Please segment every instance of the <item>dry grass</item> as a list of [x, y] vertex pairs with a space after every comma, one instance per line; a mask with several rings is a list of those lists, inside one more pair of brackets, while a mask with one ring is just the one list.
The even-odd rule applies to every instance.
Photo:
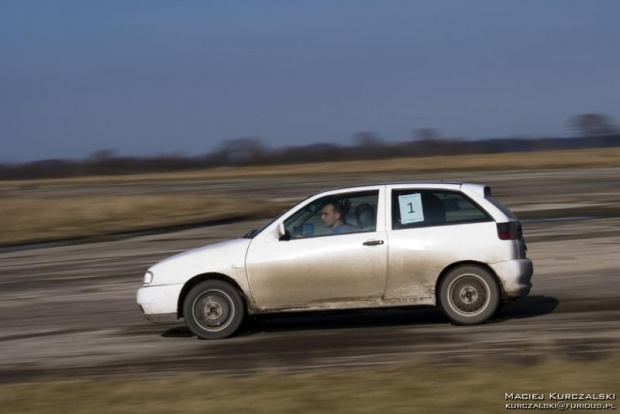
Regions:
[[7, 244], [73, 237], [95, 237], [121, 231], [128, 231], [157, 227], [239, 217], [270, 217], [278, 213], [283, 207], [275, 203], [253, 199], [213, 198], [194, 196], [161, 195], [159, 196], [119, 196], [42, 199], [8, 197], [0, 199], [0, 215], [3, 219], [0, 228], [0, 244]]
[[[221, 219], [253, 216], [264, 218], [272, 217], [283, 209], [283, 205], [266, 201], [242, 199], [217, 199], [195, 196], [160, 195], [156, 196], [129, 196], [81, 197], [50, 199], [38, 199], [7, 197], [0, 198], [0, 215], [3, 219], [0, 228], [0, 245], [73, 237], [94, 237], [122, 231], [128, 231]], [[374, 172], [419, 172], [437, 170], [529, 169], [571, 167], [607, 167], [620, 166], [620, 148], [613, 149], [504, 154], [417, 158], [276, 166], [228, 168], [171, 173], [22, 181], [0, 181], [0, 187], [63, 185], [89, 185], [137, 182], [209, 180], [214, 179], [231, 179], [247, 177], [274, 177], [296, 175], [339, 174], [354, 174]]]
[[[550, 362], [537, 366], [495, 365], [456, 367], [411, 367], [385, 368], [372, 370], [290, 375], [264, 374], [243, 378], [232, 378], [213, 376], [185, 376], [165, 379], [131, 380], [127, 379], [10, 385], [0, 387], [0, 411], [15, 413], [92, 413], [202, 413], [209, 412], [242, 413], [392, 413], [496, 413], [505, 412], [505, 393], [618, 393], [619, 361], [599, 362]], [[573, 412], [592, 412], [597, 410], [569, 410]], [[615, 405], [620, 406], [619, 401], [604, 401]], [[544, 403], [552, 403], [547, 395]]]
[[99, 176], [59, 179], [0, 181], [0, 186], [33, 185], [54, 185], [116, 183], [160, 181], [228, 179], [248, 177], [273, 177], [294, 175], [353, 174], [380, 172], [388, 173], [466, 170], [493, 170], [603, 167], [620, 167], [620, 148], [604, 149], [571, 150], [525, 153], [511, 153], [497, 154], [385, 159], [381, 160], [336, 162], [253, 167], [232, 167], [170, 173], [124, 175], [120, 176]]

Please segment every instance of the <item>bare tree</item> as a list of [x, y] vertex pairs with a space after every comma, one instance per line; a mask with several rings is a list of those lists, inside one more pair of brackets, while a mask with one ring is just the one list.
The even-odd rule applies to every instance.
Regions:
[[582, 137], [597, 137], [608, 136], [618, 134], [618, 128], [614, 123], [612, 118], [605, 115], [592, 113], [594, 114], [581, 114], [572, 117], [569, 122], [573, 130], [575, 130], [578, 135]]
[[364, 132], [359, 132], [354, 135], [355, 141], [357, 146], [364, 148], [372, 148], [379, 147], [383, 145], [383, 141], [377, 134], [373, 132], [366, 131]]
[[439, 132], [436, 129], [432, 128], [420, 128], [422, 129], [417, 129], [414, 133], [414, 140], [425, 141], [439, 140], [440, 136]]
[[229, 140], [225, 142], [219, 154], [223, 161], [234, 164], [259, 162], [263, 159], [267, 152], [262, 143], [260, 138], [252, 137], [248, 138], [241, 138]]
[[89, 154], [87, 160], [92, 162], [93, 161], [95, 162], [108, 161], [118, 157], [119, 156], [117, 150], [111, 149], [103, 149], [97, 150]]

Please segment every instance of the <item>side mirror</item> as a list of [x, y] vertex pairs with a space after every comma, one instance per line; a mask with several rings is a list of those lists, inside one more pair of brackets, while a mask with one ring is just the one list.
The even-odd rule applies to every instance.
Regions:
[[277, 227], [277, 231], [278, 237], [281, 237], [285, 235], [286, 234], [286, 230], [283, 223], [284, 222], [280, 222]]
[[291, 235], [290, 235], [289, 231], [286, 230], [283, 223], [279, 223], [277, 227], [277, 231], [278, 237], [280, 241], [287, 241], [291, 239]]

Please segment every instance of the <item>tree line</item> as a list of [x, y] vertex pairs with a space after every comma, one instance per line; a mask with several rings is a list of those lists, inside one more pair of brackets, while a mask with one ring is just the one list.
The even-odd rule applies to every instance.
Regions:
[[603, 148], [620, 146], [620, 130], [609, 117], [599, 114], [584, 114], [573, 117], [568, 123], [578, 136], [567, 138], [502, 138], [471, 140], [443, 138], [435, 129], [426, 128], [415, 131], [411, 140], [400, 142], [387, 142], [371, 131], [355, 134], [353, 145], [346, 146], [333, 143], [323, 143], [275, 148], [267, 148], [260, 138], [243, 138], [226, 141], [215, 151], [201, 156], [165, 155], [150, 157], [122, 156], [111, 150], [100, 150], [81, 160], [59, 159], [45, 160], [16, 164], [0, 163], [0, 179], [27, 179], [71, 177], [91, 175], [112, 175], [178, 171], [192, 169], [204, 169], [228, 166], [256, 166], [263, 165], [309, 163], [330, 161], [363, 160], [402, 157], [424, 157], [428, 156], [540, 151], [566, 149]]

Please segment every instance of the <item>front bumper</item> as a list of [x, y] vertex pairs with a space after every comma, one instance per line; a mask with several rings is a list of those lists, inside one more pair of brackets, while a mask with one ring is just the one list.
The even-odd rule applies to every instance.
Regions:
[[150, 322], [154, 324], [168, 325], [181, 324], [183, 323], [183, 319], [179, 319], [178, 315], [175, 311], [175, 313], [159, 314], [144, 314], [145, 318]]
[[533, 264], [531, 260], [527, 259], [518, 259], [489, 264], [500, 280], [505, 298], [510, 299], [528, 296], [532, 286], [531, 280], [533, 273]]
[[178, 316], [178, 308], [177, 310], [179, 296], [183, 286], [181, 283], [177, 285], [149, 286], [144, 286], [139, 289], [137, 293], [137, 302], [146, 319], [154, 323], [163, 324], [169, 324], [180, 323]]

